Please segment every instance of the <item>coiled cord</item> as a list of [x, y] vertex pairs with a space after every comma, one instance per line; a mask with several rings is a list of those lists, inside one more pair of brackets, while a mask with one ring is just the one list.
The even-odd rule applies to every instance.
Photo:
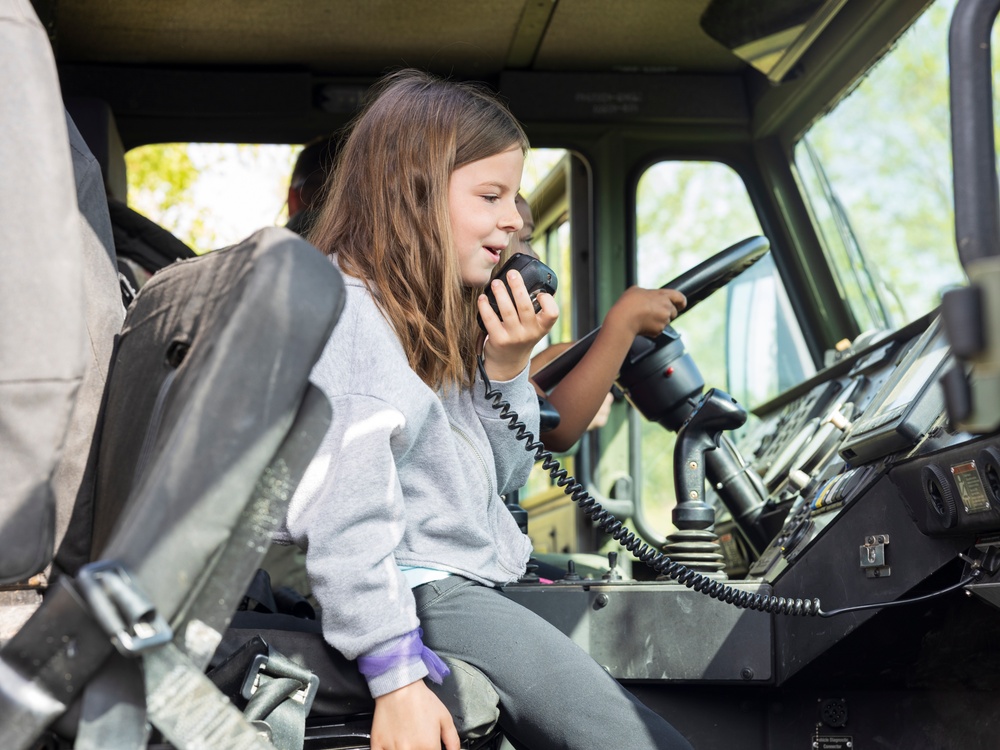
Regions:
[[792, 599], [742, 591], [691, 569], [652, 548], [591, 496], [580, 482], [570, 475], [535, 436], [530, 432], [510, 405], [493, 386], [486, 372], [484, 358], [480, 355], [477, 363], [491, 407], [499, 412], [499, 418], [506, 421], [516, 440], [525, 442], [525, 451], [534, 453], [535, 461], [542, 461], [542, 467], [556, 483], [604, 533], [608, 534], [623, 547], [658, 574], [662, 574], [696, 591], [739, 608], [786, 615], [830, 617], [844, 613], [899, 605], [929, 599], [947, 593], [981, 577], [983, 572], [974, 573], [958, 583], [943, 590], [911, 599], [868, 604], [823, 612], [819, 599]]
[[499, 391], [494, 389], [486, 372], [484, 359], [481, 355], [478, 359], [479, 371], [485, 385], [485, 396], [492, 407], [499, 412], [499, 418], [506, 421], [516, 440], [525, 442], [525, 450], [532, 453], [553, 480], [603, 532], [608, 534], [633, 555], [657, 573], [665, 575], [689, 588], [737, 607], [772, 613], [814, 616], [821, 613], [819, 599], [789, 599], [742, 591], [690, 569], [651, 547], [596, 501], [577, 480], [568, 473], [544, 446], [529, 430]]

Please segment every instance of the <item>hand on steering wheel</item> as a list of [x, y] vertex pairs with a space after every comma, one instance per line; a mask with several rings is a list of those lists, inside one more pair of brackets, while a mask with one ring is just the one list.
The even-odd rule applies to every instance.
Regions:
[[[701, 301], [737, 277], [760, 259], [769, 250], [770, 242], [764, 236], [753, 236], [738, 242], [676, 277], [660, 288], [676, 290], [686, 297], [686, 307], [678, 311], [678, 315], [688, 312]], [[556, 385], [582, 358], [589, 349], [601, 328], [597, 328], [581, 338], [561, 355], [532, 376], [538, 386], [547, 391]]]

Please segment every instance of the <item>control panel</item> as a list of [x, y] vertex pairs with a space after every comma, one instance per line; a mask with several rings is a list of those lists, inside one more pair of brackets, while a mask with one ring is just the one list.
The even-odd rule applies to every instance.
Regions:
[[[826, 680], [832, 671], [849, 680], [852, 668], [866, 673], [864, 659], [827, 657], [885, 608], [919, 596], [929, 600], [962, 586], [1000, 609], [1000, 435], [974, 436], [950, 428], [939, 378], [954, 362], [939, 319], [932, 314], [881, 338], [861, 345], [809, 380], [754, 411], [754, 418], [741, 428], [746, 412], [729, 396], [712, 388], [704, 393], [677, 428], [674, 467], [678, 488], [673, 530], [662, 547], [633, 554], [686, 568], [684, 575], [659, 575], [636, 563], [632, 576], [621, 575], [612, 559], [604, 573], [581, 578], [572, 568], [560, 576], [530, 576], [504, 588], [504, 592], [564, 630], [619, 680], [781, 686], [802, 672]], [[898, 635], [898, 623], [879, 617], [886, 638]], [[767, 615], [746, 601], [779, 601]], [[960, 578], [978, 565], [990, 578]], [[642, 639], [620, 638], [619, 634], [638, 628]]]
[[[729, 550], [730, 572], [774, 583], [809, 550], [852, 504], [869, 496], [871, 489], [884, 478], [900, 491], [895, 501], [904, 507], [922, 533], [931, 537], [1000, 531], [1000, 440], [974, 437], [949, 430], [939, 377], [954, 362], [938, 316], [930, 315], [844, 358], [791, 392], [756, 411], [758, 419], [736, 442], [737, 448], [765, 486], [768, 497], [757, 519], [771, 541], [756, 557], [748, 555], [741, 561]], [[738, 534], [736, 521], [724, 515], [717, 524], [721, 537]]]

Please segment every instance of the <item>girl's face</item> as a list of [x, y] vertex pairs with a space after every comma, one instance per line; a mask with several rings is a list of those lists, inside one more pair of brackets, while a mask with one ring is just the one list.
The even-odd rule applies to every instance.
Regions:
[[510, 236], [521, 228], [523, 222], [515, 204], [515, 198], [519, 189], [524, 159], [520, 147], [515, 146], [508, 150], [459, 167], [452, 172], [449, 184], [449, 208], [451, 228], [462, 280], [466, 286], [479, 287], [486, 284], [500, 258], [500, 254], [509, 244]]

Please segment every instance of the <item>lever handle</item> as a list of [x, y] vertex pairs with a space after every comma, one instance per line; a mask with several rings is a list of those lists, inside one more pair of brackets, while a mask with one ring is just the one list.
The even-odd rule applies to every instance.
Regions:
[[678, 430], [674, 453], [674, 475], [677, 505], [672, 513], [675, 524], [680, 529], [706, 528], [714, 522], [714, 509], [704, 502], [705, 464], [705, 453], [718, 447], [722, 432], [740, 427], [746, 422], [747, 412], [731, 395], [714, 388], [706, 392], [700, 401]]

